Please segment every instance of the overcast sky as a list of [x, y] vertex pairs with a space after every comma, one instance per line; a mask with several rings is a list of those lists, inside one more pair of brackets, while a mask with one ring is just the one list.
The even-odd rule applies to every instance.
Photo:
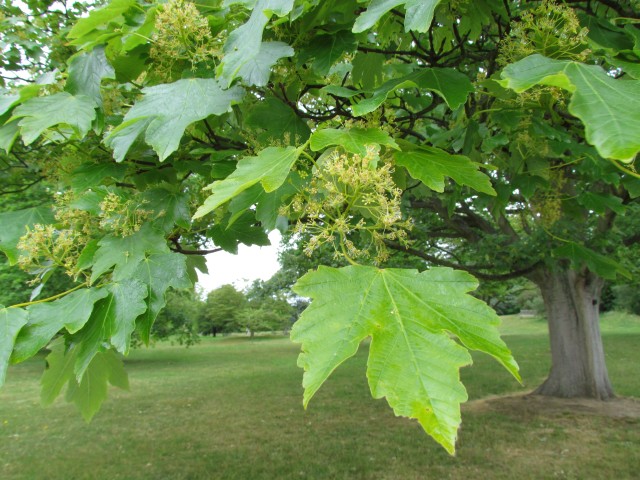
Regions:
[[222, 251], [207, 255], [208, 275], [199, 274], [199, 285], [207, 292], [226, 284], [232, 284], [241, 290], [255, 279], [267, 280], [280, 268], [277, 259], [277, 252], [281, 237], [278, 231], [274, 230], [269, 235], [272, 245], [265, 247], [239, 245], [238, 256]]

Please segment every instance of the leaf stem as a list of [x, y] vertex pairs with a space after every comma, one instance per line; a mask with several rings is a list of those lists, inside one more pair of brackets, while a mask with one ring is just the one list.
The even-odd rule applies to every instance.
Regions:
[[153, 40], [153, 39], [141, 34], [137, 32], [132, 32], [133, 35], [140, 37], [146, 40], [151, 43], [157, 43], [157, 42]]
[[66, 291], [47, 298], [18, 304], [13, 305], [7, 308], [18, 308], [25, 307], [36, 304], [48, 302], [62, 297], [75, 291], [88, 286], [88, 282], [86, 282]]
[[345, 258], [350, 264], [355, 266], [360, 265], [352, 259], [347, 252], [346, 249], [344, 242], [344, 236], [342, 233], [340, 236], [340, 245], [342, 253]]
[[565, 243], [574, 243], [576, 242], [559, 237], [548, 230], [547, 228], [543, 227], [542, 226], [543, 231], [552, 238], [558, 241]]
[[635, 178], [640, 179], [640, 174], [624, 167], [618, 162], [619, 161], [609, 159], [609, 160], [616, 168], [629, 175]]
[[301, 150], [301, 153], [309, 159], [312, 163], [315, 168], [318, 169], [318, 167], [315, 160], [309, 153], [304, 150]]

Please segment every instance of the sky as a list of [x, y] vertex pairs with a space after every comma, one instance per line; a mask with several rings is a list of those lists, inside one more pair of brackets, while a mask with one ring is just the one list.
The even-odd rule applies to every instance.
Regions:
[[240, 245], [237, 256], [224, 251], [217, 252], [206, 256], [209, 275], [199, 274], [198, 284], [203, 288], [204, 292], [208, 292], [226, 284], [232, 284], [240, 290], [256, 279], [268, 280], [279, 268], [277, 253], [281, 237], [279, 231], [275, 230], [269, 234], [271, 246], [264, 247]]

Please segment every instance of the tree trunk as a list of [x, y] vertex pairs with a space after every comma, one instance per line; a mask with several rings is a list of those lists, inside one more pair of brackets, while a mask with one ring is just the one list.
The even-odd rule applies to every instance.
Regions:
[[543, 269], [532, 274], [532, 280], [537, 284], [541, 291], [548, 319], [552, 364], [548, 377], [542, 385], [535, 390], [535, 394], [559, 397], [583, 397], [606, 400], [615, 396], [608, 376], [599, 325], [599, 300], [604, 281], [593, 273], [586, 271], [576, 271], [559, 268], [555, 270]]

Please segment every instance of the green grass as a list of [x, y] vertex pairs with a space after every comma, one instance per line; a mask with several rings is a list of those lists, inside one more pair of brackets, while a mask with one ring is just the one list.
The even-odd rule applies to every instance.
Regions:
[[[190, 349], [162, 344], [153, 349], [134, 351], [127, 361], [132, 390], [126, 393], [115, 389], [91, 424], [86, 425], [72, 406], [59, 399], [51, 408], [40, 409], [38, 397], [42, 358], [12, 367], [0, 396], [0, 478], [4, 479], [322, 479], [567, 478], [610, 479], [637, 478], [640, 461], [640, 419], [615, 418], [563, 412], [546, 414], [520, 410], [464, 409], [457, 456], [451, 458], [411, 420], [395, 417], [384, 401], [371, 400], [365, 377], [367, 346], [333, 374], [305, 412], [302, 407], [301, 371], [295, 366], [298, 347], [283, 338], [261, 338], [257, 339], [231, 338], [207, 340]], [[514, 318], [505, 323], [505, 338], [520, 363], [525, 385], [521, 387], [487, 356], [475, 355], [475, 365], [462, 371], [471, 399], [529, 390], [543, 380], [550, 364], [544, 322]], [[602, 321], [610, 375], [618, 394], [640, 397], [640, 320], [636, 317], [616, 315]]]

